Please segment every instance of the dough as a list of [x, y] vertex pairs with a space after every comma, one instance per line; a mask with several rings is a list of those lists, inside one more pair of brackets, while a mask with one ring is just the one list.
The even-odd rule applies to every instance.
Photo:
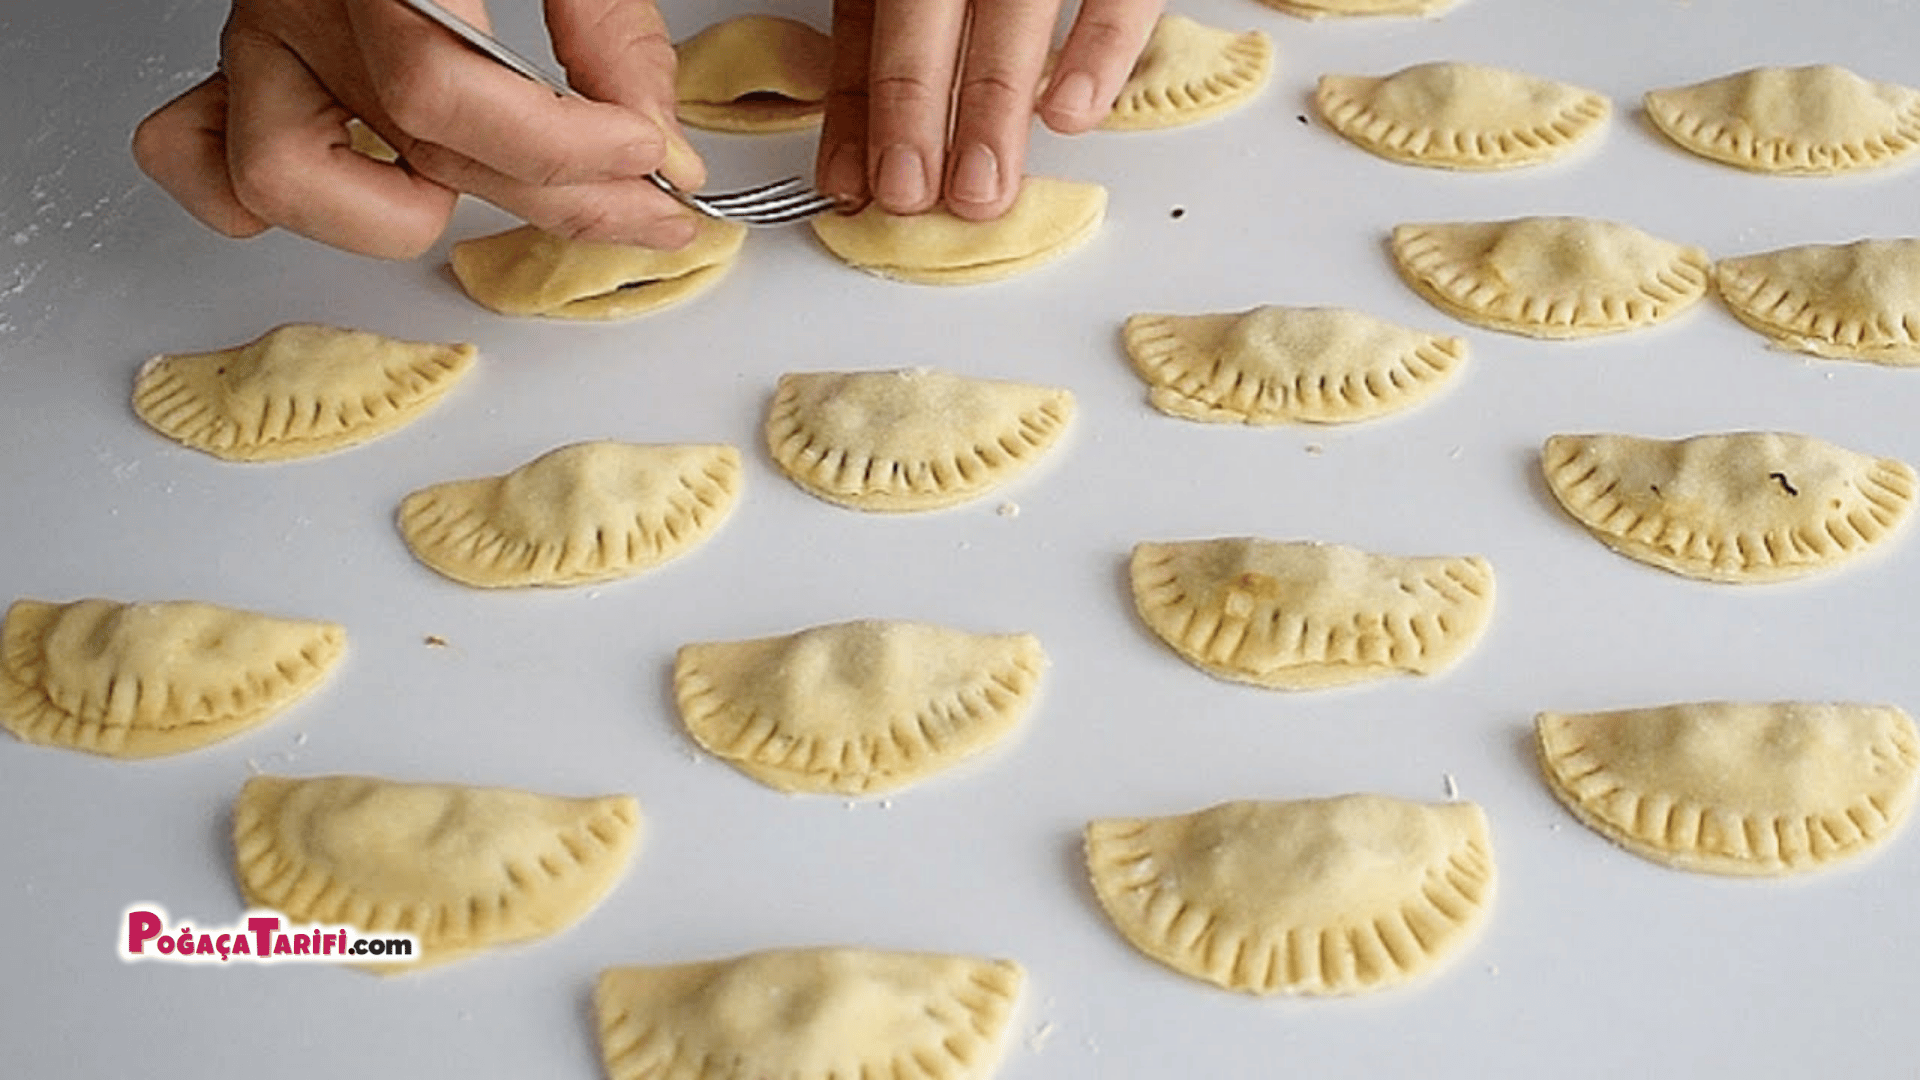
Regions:
[[724, 19], [709, 26], [677, 45], [676, 89], [678, 118], [688, 125], [709, 130], [753, 134], [799, 130], [819, 125], [823, 115], [831, 62], [831, 43], [826, 34], [803, 22], [778, 16], [755, 14]]
[[1271, 39], [1262, 31], [1233, 32], [1206, 26], [1177, 14], [1162, 14], [1107, 118], [1100, 125], [1107, 130], [1147, 130], [1182, 126], [1213, 118], [1246, 103], [1268, 83], [1274, 63]]
[[1797, 67], [1761, 67], [1692, 85], [1654, 90], [1645, 95], [1646, 114], [1655, 127], [1690, 153], [1755, 172], [1820, 176], [1879, 168], [1906, 158], [1920, 146], [1920, 90], [1895, 84], [1870, 81], [1834, 64]]
[[1423, 63], [1384, 77], [1331, 74], [1320, 77], [1315, 98], [1319, 112], [1333, 130], [1377, 156], [1404, 163], [1460, 170], [1494, 170], [1534, 165], [1558, 158], [1603, 126], [1612, 111], [1608, 99], [1592, 91], [1518, 72], [1476, 63]]
[[450, 266], [463, 289], [478, 303], [501, 314], [588, 320], [622, 319], [644, 314], [687, 300], [712, 285], [732, 265], [745, 239], [746, 226], [700, 215], [696, 238], [677, 252], [597, 242], [564, 240], [528, 225], [453, 245]]
[[1714, 283], [1736, 317], [1782, 346], [1813, 355], [1903, 366], [1920, 365], [1920, 238], [1862, 240], [1841, 245], [1807, 245], [1723, 260], [1714, 265]]
[[827, 213], [812, 219], [812, 227], [825, 248], [850, 265], [882, 277], [923, 284], [946, 285], [974, 284], [1016, 276], [1059, 257], [1089, 239], [1102, 223], [1108, 192], [1098, 185], [1043, 177], [1028, 177], [1013, 205], [1001, 219], [985, 222], [966, 221], [942, 209], [911, 216], [890, 215], [874, 204], [854, 215]]

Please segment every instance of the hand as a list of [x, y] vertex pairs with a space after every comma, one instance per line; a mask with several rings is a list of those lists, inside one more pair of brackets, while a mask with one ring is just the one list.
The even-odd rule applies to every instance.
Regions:
[[857, 205], [872, 200], [894, 214], [920, 213], [942, 202], [958, 217], [987, 220], [1004, 213], [1018, 194], [1034, 114], [1059, 133], [1081, 133], [1094, 127], [1109, 113], [1163, 6], [1163, 0], [1083, 0], [1044, 91], [1039, 90], [1062, 0], [833, 0], [834, 63], [817, 168], [818, 186]]
[[[428, 249], [445, 229], [458, 193], [473, 194], [562, 236], [673, 248], [689, 243], [696, 227], [690, 213], [641, 177], [656, 169], [687, 190], [704, 183], [704, 168], [675, 122], [671, 40], [652, 0], [546, 0], [546, 23], [571, 84], [594, 101], [565, 99], [475, 53], [449, 33], [393, 0], [235, 0], [220, 40], [221, 70], [146, 118], [135, 133], [132, 151], [141, 168], [202, 222], [228, 236], [247, 237], [277, 226], [346, 250], [387, 258], [411, 258]], [[400, 152], [401, 164], [381, 164], [350, 150], [346, 122], [356, 115]], [[478, 26], [488, 26], [482, 0], [442, 0], [445, 7]]]

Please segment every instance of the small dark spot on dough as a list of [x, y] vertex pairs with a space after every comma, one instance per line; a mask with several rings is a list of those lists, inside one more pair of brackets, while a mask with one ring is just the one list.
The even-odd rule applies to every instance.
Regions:
[[1797, 496], [1798, 492], [1796, 488], [1791, 484], [1787, 475], [1782, 472], [1773, 472], [1769, 474], [1769, 478], [1777, 481], [1785, 492], [1791, 496]]

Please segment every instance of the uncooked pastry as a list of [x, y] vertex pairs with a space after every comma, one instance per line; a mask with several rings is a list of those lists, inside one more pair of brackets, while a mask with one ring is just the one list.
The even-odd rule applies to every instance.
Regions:
[[1644, 99], [1648, 119], [1678, 145], [1699, 156], [1756, 172], [1818, 176], [1874, 169], [1904, 159], [1920, 147], [1920, 89], [1869, 80], [1835, 65], [1757, 68], [1691, 85], [1650, 91]]
[[678, 117], [687, 125], [710, 130], [743, 133], [769, 133], [804, 129], [820, 124], [829, 83], [832, 44], [826, 34], [803, 22], [778, 16], [754, 14], [720, 20], [677, 45], [676, 89]]
[[1270, 36], [1259, 30], [1236, 32], [1210, 27], [1177, 14], [1161, 15], [1110, 112], [1100, 126], [1109, 130], [1147, 130], [1182, 126], [1214, 118], [1247, 102], [1265, 86], [1272, 73], [1273, 51]]
[[608, 968], [597, 979], [593, 998], [602, 1057], [609, 1080], [857, 1080], [985, 1080], [995, 1072], [1025, 976], [1019, 964], [1007, 960], [848, 948], [775, 949], [706, 963]]
[[981, 379], [928, 369], [890, 371], [789, 373], [781, 377], [765, 428], [770, 453], [782, 471], [808, 492], [836, 504], [869, 511], [919, 511], [953, 506], [997, 489], [1043, 456], [1060, 438], [1072, 418], [1075, 400], [1068, 390], [1013, 382]]
[[1539, 338], [1575, 338], [1628, 330], [1660, 323], [1677, 315], [1705, 294], [1711, 263], [1703, 250], [1662, 240], [1623, 224], [1582, 218], [1535, 217], [1505, 221], [1399, 225], [1392, 232], [1392, 251], [1401, 276], [1425, 299], [1457, 318], [1483, 327]]
[[1135, 606], [1144, 622], [1183, 658], [1217, 677], [1275, 689], [1316, 689], [1381, 678], [1396, 673], [1431, 675], [1456, 663], [1477, 643], [1491, 617], [1495, 592], [1493, 568], [1481, 557], [1402, 557], [1371, 554], [1340, 545], [1243, 538], [1136, 544], [1129, 567]]
[[1127, 318], [1123, 333], [1126, 350], [1137, 372], [1150, 384], [1149, 400], [1155, 408], [1174, 416], [1216, 423], [1344, 423], [1376, 418], [1411, 407], [1437, 393], [1463, 366], [1468, 352], [1464, 339], [1413, 331], [1357, 311], [1334, 308], [1295, 308], [1267, 305], [1240, 312], [1191, 315], [1137, 314]]
[[727, 445], [643, 445], [601, 440], [574, 444], [550, 451], [504, 475], [441, 483], [412, 493], [402, 501], [398, 515], [399, 530], [414, 555], [431, 568], [456, 581], [481, 588], [587, 584], [636, 575], [689, 551], [709, 538], [731, 512], [741, 485], [739, 451]]
[[1333, 130], [1376, 155], [1404, 163], [1460, 170], [1497, 170], [1538, 164], [1559, 157], [1604, 125], [1612, 110], [1608, 99], [1593, 91], [1519, 72], [1470, 63], [1435, 62], [1416, 65], [1384, 77], [1330, 74], [1319, 79], [1315, 99], [1319, 112]]
[[360, 444], [406, 425], [435, 404], [472, 365], [477, 350], [471, 345], [403, 341], [364, 331], [309, 324], [289, 324], [275, 328], [246, 345], [205, 353], [160, 354], [143, 364], [134, 383], [132, 402], [135, 413], [156, 431], [187, 446], [229, 461], [266, 462], [310, 457]]
[[280, 912], [292, 921], [351, 926], [367, 935], [398, 931], [416, 935], [418, 952], [414, 964], [369, 964], [376, 971], [387, 973], [447, 962], [482, 949], [554, 934], [586, 915], [619, 880], [637, 845], [640, 828], [639, 804], [629, 795], [571, 798], [504, 788], [395, 781], [365, 776], [282, 777], [261, 775], [248, 779], [233, 807], [235, 871], [247, 904]]
[[1714, 267], [1714, 282], [1731, 311], [1743, 322], [1787, 348], [1819, 356], [1903, 366], [1920, 365], [1920, 238], [1862, 240], [1842, 245], [1808, 245], [1720, 260]]
[[636, 316], [684, 301], [715, 283], [733, 263], [745, 239], [744, 224], [697, 215], [698, 230], [692, 243], [676, 251], [579, 240], [565, 240], [527, 225], [453, 245], [450, 259], [453, 273], [469, 296], [488, 309], [510, 316], [541, 316], [585, 320], [612, 320]]
[[1454, 5], [1458, 0], [1261, 0], [1268, 6], [1298, 17], [1314, 20], [1331, 17], [1374, 16], [1429, 16], [1438, 14]]
[[1008, 212], [994, 221], [966, 221], [941, 208], [918, 215], [892, 215], [873, 203], [854, 215], [827, 213], [812, 219], [813, 229], [825, 248], [850, 265], [882, 277], [924, 284], [953, 285], [981, 283], [1018, 275], [1059, 257], [1093, 236], [1104, 218], [1107, 190], [1099, 185], [1045, 177], [1028, 177]]
[[1782, 875], [1817, 869], [1864, 853], [1885, 841], [1910, 810], [1920, 761], [1920, 738], [1911, 719], [1897, 707], [1856, 704], [1703, 702], [1585, 714], [1542, 713], [1535, 719], [1539, 760], [1550, 789], [1581, 821], [1629, 851], [1674, 868], [1734, 875]]
[[1262, 994], [1345, 994], [1389, 988], [1430, 972], [1460, 951], [1489, 914], [1495, 883], [1495, 865], [1483, 812], [1474, 803], [1418, 804], [1372, 794], [1319, 799], [1229, 802], [1198, 812], [1170, 817], [1096, 820], [1086, 827], [1086, 857], [1094, 889], [1112, 922], [1135, 948], [1179, 972], [1231, 990]]
[[26, 742], [76, 749], [118, 758], [143, 758], [192, 750], [258, 725], [315, 689], [338, 662], [346, 647], [345, 629], [332, 623], [286, 619], [194, 601], [126, 603], [93, 598], [62, 604], [21, 598], [9, 607], [0, 634], [0, 724]]
[[687, 644], [677, 652], [673, 683], [681, 717], [696, 742], [753, 778], [786, 792], [865, 794], [894, 790], [925, 778], [991, 746], [1017, 726], [1032, 704], [1047, 657], [1031, 634], [982, 635], [916, 622], [861, 620], [755, 640]]
[[1785, 580], [1840, 565], [1886, 542], [1911, 513], [1915, 498], [1915, 471], [1902, 461], [1865, 455], [1805, 435], [1773, 432], [1733, 432], [1670, 440], [1615, 434], [1558, 434], [1546, 440], [1541, 457], [1547, 484], [1562, 506], [1597, 538], [1620, 554], [1684, 576], [1731, 583]]

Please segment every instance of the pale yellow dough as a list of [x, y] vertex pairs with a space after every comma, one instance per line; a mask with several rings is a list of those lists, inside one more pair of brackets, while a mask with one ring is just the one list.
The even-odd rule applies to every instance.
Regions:
[[1275, 689], [1317, 689], [1382, 678], [1397, 673], [1430, 675], [1455, 664], [1477, 643], [1491, 617], [1495, 591], [1493, 568], [1480, 557], [1402, 557], [1371, 554], [1340, 545], [1243, 538], [1136, 544], [1129, 567], [1134, 604], [1143, 621], [1183, 658], [1217, 677]]
[[506, 474], [439, 484], [408, 494], [398, 510], [398, 527], [410, 550], [426, 565], [453, 580], [477, 587], [562, 586], [602, 582], [638, 574], [688, 552], [708, 539], [728, 517], [740, 493], [741, 467], [739, 451], [728, 445], [642, 445], [602, 440], [574, 444], [551, 451]]
[[1786, 580], [1843, 564], [1886, 542], [1912, 513], [1916, 481], [1913, 469], [1901, 460], [1869, 456], [1801, 434], [1773, 432], [1733, 432], [1670, 440], [1615, 434], [1554, 435], [1544, 445], [1541, 458], [1547, 485], [1565, 509], [1608, 547], [1631, 558], [1682, 575], [1718, 582], [1741, 583]]
[[192, 601], [127, 603], [92, 598], [63, 604], [23, 599], [11, 604], [0, 632], [0, 724], [24, 741], [122, 758], [143, 758], [184, 752], [221, 740], [264, 722], [315, 689], [339, 661], [347, 645], [344, 628], [331, 623], [281, 618]]
[[1298, 17], [1315, 20], [1330, 17], [1381, 16], [1434, 16], [1453, 6], [1458, 0], [1261, 0], [1268, 6]]
[[1582, 218], [1536, 217], [1507, 221], [1400, 225], [1392, 231], [1392, 249], [1398, 270], [1415, 291], [1445, 312], [1475, 325], [1536, 338], [1565, 339], [1631, 330], [1667, 321], [1699, 300], [1707, 288], [1711, 263], [1703, 250], [1662, 240], [1623, 224]]
[[676, 251], [559, 238], [528, 225], [459, 243], [450, 251], [453, 274], [470, 297], [491, 310], [510, 316], [541, 316], [585, 320], [612, 320], [637, 316], [687, 300], [715, 283], [728, 270], [744, 243], [746, 226], [698, 215], [698, 230], [691, 244]]
[[415, 963], [367, 965], [384, 973], [444, 963], [487, 948], [551, 935], [584, 917], [621, 878], [639, 840], [640, 814], [637, 802], [628, 795], [570, 798], [503, 788], [434, 783], [407, 783], [365, 776], [279, 777], [249, 778], [233, 806], [233, 833], [236, 873], [247, 904], [280, 912], [296, 923], [352, 926], [369, 937], [385, 932], [409, 932], [418, 938]]
[[1920, 735], [1905, 712], [1893, 706], [1791, 702], [1756, 703], [1706, 702], [1583, 714], [1542, 713], [1535, 719], [1539, 759], [1550, 789], [1581, 821], [1632, 853], [1678, 869], [1746, 876], [1791, 874], [1821, 868], [1862, 854], [1883, 843], [1909, 813], [1920, 768]]
[[677, 652], [673, 684], [683, 722], [699, 744], [762, 783], [786, 792], [865, 794], [896, 790], [949, 767], [1001, 740], [1019, 724], [1033, 702], [1047, 660], [1038, 640], [1030, 634], [983, 635], [915, 622], [863, 620], [754, 640], [689, 644]]
[[156, 431], [184, 445], [229, 461], [262, 462], [305, 458], [350, 447], [399, 429], [432, 407], [472, 365], [477, 350], [471, 345], [404, 341], [365, 331], [309, 324], [287, 324], [244, 345], [211, 352], [158, 355], [144, 364], [135, 380], [132, 401], [135, 413]]
[[1240, 312], [1190, 315], [1139, 313], [1127, 318], [1122, 337], [1135, 370], [1150, 384], [1150, 404], [1167, 414], [1204, 422], [1262, 424], [1291, 423], [1346, 423], [1378, 418], [1414, 406], [1439, 391], [1464, 366], [1468, 350], [1464, 339], [1409, 330], [1357, 311], [1333, 308], [1295, 308], [1267, 305]]
[[1742, 321], [1784, 347], [1813, 355], [1901, 366], [1920, 366], [1920, 238], [1862, 240], [1841, 245], [1808, 245], [1722, 260], [1714, 266], [1714, 283], [1731, 311]]
[[678, 117], [686, 124], [703, 129], [752, 134], [799, 130], [818, 125], [823, 115], [831, 62], [831, 44], [828, 36], [806, 23], [778, 16], [755, 14], [720, 20], [677, 45], [676, 89]]
[[600, 973], [593, 998], [602, 1058], [609, 1080], [905, 1080], [925, 1077], [943, 1080], [985, 1080], [996, 1071], [1025, 975], [1019, 964], [1006, 960], [848, 948], [806, 948], [763, 951], [721, 960], [676, 965], [615, 967]]
[[1107, 199], [1106, 188], [1094, 184], [1043, 177], [1028, 177], [1010, 209], [997, 220], [981, 222], [964, 220], [943, 209], [908, 216], [892, 215], [873, 204], [853, 215], [829, 213], [812, 219], [813, 229], [824, 247], [849, 265], [883, 277], [922, 284], [945, 285], [975, 284], [1016, 276], [1051, 261], [1091, 238], [1103, 220]]
[[398, 151], [381, 136], [362, 121], [356, 118], [346, 123], [350, 149], [381, 163], [392, 164], [399, 160]]
[[1488, 917], [1497, 876], [1484, 814], [1474, 803], [1416, 804], [1373, 794], [1318, 799], [1230, 802], [1190, 814], [1155, 818], [1095, 820], [1086, 827], [1086, 858], [1093, 886], [1110, 920], [1137, 950], [1183, 974], [1235, 991], [1334, 996], [1389, 988], [1428, 973], [1457, 955]]
[[1675, 143], [1696, 155], [1755, 172], [1820, 176], [1879, 168], [1907, 158], [1920, 146], [1920, 89], [1866, 79], [1837, 65], [1756, 68], [1692, 85], [1654, 90], [1644, 96], [1648, 119]]
[[1258, 30], [1235, 32], [1207, 26], [1178, 14], [1162, 14], [1102, 127], [1109, 130], [1147, 130], [1182, 126], [1213, 118], [1246, 103], [1267, 84], [1273, 69], [1273, 47], [1268, 35]]
[[1605, 125], [1612, 108], [1607, 98], [1590, 90], [1518, 72], [1478, 64], [1441, 62], [1416, 65], [1384, 77], [1332, 74], [1320, 78], [1315, 97], [1319, 112], [1333, 130], [1376, 155], [1402, 163], [1461, 170], [1494, 170], [1536, 165], [1561, 156]]
[[1064, 389], [969, 377], [928, 369], [891, 371], [790, 373], [781, 377], [764, 429], [771, 455], [782, 471], [810, 494], [840, 505], [868, 511], [919, 511], [948, 507], [982, 496], [1029, 467], [1057, 443], [1075, 412], [1073, 395]]

